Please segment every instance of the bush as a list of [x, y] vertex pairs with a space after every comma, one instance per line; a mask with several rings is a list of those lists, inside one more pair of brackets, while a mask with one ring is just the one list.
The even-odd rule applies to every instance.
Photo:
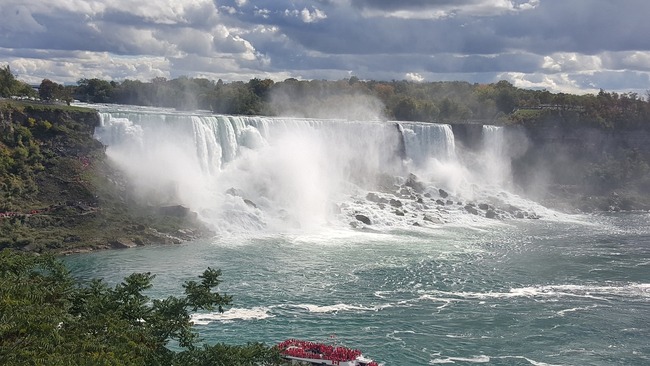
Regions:
[[[192, 331], [189, 311], [219, 309], [231, 303], [231, 297], [211, 291], [220, 283], [221, 271], [208, 268], [199, 278], [200, 282], [188, 281], [184, 284], [185, 296], [153, 300], [143, 294], [151, 285], [154, 275], [147, 273], [134, 273], [112, 288], [98, 279], [82, 286], [76, 283], [62, 263], [49, 255], [39, 256], [7, 250], [0, 251], [0, 313], [2, 320], [0, 324], [0, 365], [170, 365], [174, 364], [193, 365], [276, 365], [282, 362], [278, 350], [258, 344], [239, 346], [222, 345], [197, 347], [198, 335]], [[166, 346], [173, 341], [185, 350], [174, 353]]]

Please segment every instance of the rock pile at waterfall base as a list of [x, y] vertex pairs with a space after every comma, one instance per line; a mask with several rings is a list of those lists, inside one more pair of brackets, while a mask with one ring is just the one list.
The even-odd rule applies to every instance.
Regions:
[[412, 173], [402, 183], [393, 185], [392, 190], [384, 187], [380, 190], [366, 193], [364, 199], [353, 198], [351, 203], [340, 203], [340, 214], [351, 218], [350, 226], [357, 228], [380, 225], [391, 226], [418, 226], [422, 227], [442, 225], [451, 222], [457, 217], [465, 216], [495, 220], [540, 219], [540, 215], [532, 210], [515, 206], [498, 197], [488, 197], [484, 200], [468, 200], [442, 189], [423, 183]]

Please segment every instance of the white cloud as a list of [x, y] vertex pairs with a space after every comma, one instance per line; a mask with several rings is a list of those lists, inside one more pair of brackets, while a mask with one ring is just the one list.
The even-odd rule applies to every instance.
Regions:
[[221, 6], [218, 8], [227, 14], [233, 15], [237, 13], [237, 9], [233, 8], [235, 7], [227, 6]]
[[46, 29], [34, 19], [31, 9], [23, 5], [17, 5], [9, 3], [4, 5], [0, 4], [0, 14], [2, 14], [2, 22], [0, 22], [0, 31], [9, 32], [18, 32], [37, 33], [44, 32]]
[[535, 8], [539, 6], [540, 0], [529, 0], [531, 1], [515, 6], [519, 9], [524, 10], [530, 10]]
[[628, 52], [607, 52], [602, 56], [605, 64], [608, 69], [617, 70], [635, 70], [650, 71], [650, 51], [630, 51]]
[[283, 14], [288, 17], [294, 17], [299, 18], [305, 23], [313, 23], [328, 18], [324, 11], [316, 8], [311, 8], [314, 10], [310, 10], [304, 7], [301, 11], [295, 10], [297, 9], [292, 10], [286, 9]]
[[244, 38], [246, 33], [240, 29], [236, 28], [228, 28], [223, 25], [217, 25], [213, 31], [214, 37], [213, 39], [214, 51], [222, 57], [229, 55], [234, 59], [239, 59], [247, 61], [257, 60], [258, 54], [251, 42]]
[[[129, 0], [0, 0], [0, 14], [5, 15], [0, 23], [0, 67], [8, 62], [21, 78], [39, 82], [44, 76], [59, 82], [73, 82], [86, 76], [113, 79], [209, 75], [226, 80], [246, 80], [249, 76], [266, 75], [271, 78], [336, 79], [348, 77], [348, 71], [363, 79], [386, 80], [464, 80], [472, 82], [492, 82], [504, 77], [518, 86], [570, 92], [576, 90], [642, 88], [650, 70], [650, 47], [642, 36], [650, 27], [642, 15], [650, 12], [650, 3], [640, 0], [614, 3], [603, 0], [542, 1], [538, 0], [332, 0], [302, 1], [284, 0], [257, 2], [246, 0], [154, 0], [136, 2]], [[602, 25], [609, 21], [620, 26], [604, 29]]]
[[544, 61], [542, 68], [550, 72], [565, 72], [588, 71], [593, 71], [602, 70], [603, 66], [601, 58], [599, 55], [584, 55], [573, 52], [566, 52], [564, 53], [556, 53], [544, 57]]
[[181, 29], [165, 30], [158, 30], [155, 35], [160, 39], [164, 39], [168, 44], [168, 50], [173, 50], [176, 52], [166, 54], [173, 57], [178, 57], [182, 54], [195, 54], [205, 56], [211, 55], [214, 51], [213, 43], [214, 41], [214, 35], [205, 31], [188, 28], [179, 28]]
[[303, 21], [303, 22], [308, 23], [316, 22], [327, 18], [327, 15], [322, 11], [316, 8], [314, 8], [312, 12], [306, 8], [304, 8], [301, 12], [301, 17]]
[[422, 82], [425, 80], [423, 76], [422, 76], [418, 73], [417, 73], [410, 72], [405, 75], [406, 80], [417, 82]]
[[528, 89], [545, 89], [554, 92], [562, 92], [576, 94], [580, 94], [593, 93], [599, 90], [596, 88], [583, 86], [578, 83], [573, 76], [567, 73], [545, 74], [537, 73], [525, 74], [527, 73], [508, 72], [502, 73], [497, 76], [497, 80], [506, 80], [510, 82], [516, 87]]
[[[108, 80], [131, 78], [129, 79], [148, 80], [158, 76], [169, 77], [169, 62], [163, 57], [141, 57], [135, 58], [123, 57], [102, 53], [83, 52], [73, 54], [66, 58], [44, 59], [22, 58], [11, 60], [9, 64], [13, 72], [23, 81], [34, 84], [39, 84], [43, 79], [47, 78], [59, 83], [75, 83], [81, 78], [98, 78]], [[99, 69], [97, 65], [103, 66]]]
[[244, 50], [241, 54], [242, 59], [246, 60], [251, 61], [256, 59], [255, 49], [250, 42], [244, 39], [239, 36], [235, 36], [234, 35], [233, 40], [238, 43], [241, 44], [244, 49]]
[[539, 0], [531, 0], [521, 4], [517, 4], [511, 0], [486, 0], [450, 2], [422, 4], [418, 7], [388, 8], [382, 8], [370, 6], [372, 3], [368, 0], [368, 6], [363, 7], [362, 14], [367, 17], [391, 17], [405, 19], [438, 19], [460, 15], [465, 16], [495, 16], [507, 13], [530, 10], [536, 8], [539, 4]]
[[2, 0], [10, 7], [19, 4], [33, 14], [49, 15], [62, 11], [75, 14], [83, 14], [91, 18], [95, 18], [110, 13], [122, 13], [158, 24], [187, 24], [197, 15], [205, 16], [216, 13], [217, 9], [211, 0], [151, 0], [145, 1], [119, 0], [55, 0], [51, 1], [33, 0]]
[[268, 9], [263, 9], [257, 8], [254, 10], [254, 14], [263, 18], [268, 19], [270, 16], [271, 11]]

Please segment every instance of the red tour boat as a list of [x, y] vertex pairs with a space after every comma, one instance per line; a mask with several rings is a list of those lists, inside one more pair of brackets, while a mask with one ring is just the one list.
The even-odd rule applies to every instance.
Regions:
[[315, 342], [292, 339], [282, 341], [278, 346], [281, 353], [285, 359], [293, 361], [307, 363], [314, 365], [362, 366], [380, 366], [377, 362], [364, 357], [359, 350], [351, 349], [346, 347]]

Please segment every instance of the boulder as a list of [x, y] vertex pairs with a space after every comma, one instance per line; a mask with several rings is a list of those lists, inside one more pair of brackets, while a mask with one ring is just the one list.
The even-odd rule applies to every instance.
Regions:
[[412, 188], [414, 192], [420, 193], [424, 192], [425, 187], [423, 183], [420, 182], [417, 176], [411, 173], [408, 177], [405, 183], [405, 186]]
[[485, 214], [485, 217], [488, 218], [496, 218], [497, 215], [495, 211], [491, 209], [488, 209]]
[[231, 187], [225, 191], [225, 193], [232, 196], [236, 196], [240, 197], [243, 195], [242, 191], [233, 187]]
[[403, 206], [402, 202], [396, 199], [390, 199], [389, 202], [390, 205], [394, 207], [399, 208]]
[[63, 240], [64, 243], [68, 243], [79, 242], [83, 239], [77, 235], [67, 235]]
[[380, 203], [380, 197], [377, 193], [371, 192], [370, 192], [366, 195], [366, 199], [369, 201], [378, 203], [379, 201]]
[[372, 224], [370, 218], [367, 217], [367, 216], [360, 214], [356, 214], [358, 215], [355, 215], [356, 220], [357, 220], [367, 225], [371, 225]]
[[428, 215], [424, 215], [423, 220], [426, 221], [437, 224], [441, 224], [443, 223], [440, 219], [436, 217], [432, 217]]
[[464, 207], [467, 212], [468, 212], [475, 215], [478, 215], [478, 211], [473, 205], [469, 204], [468, 204]]
[[370, 192], [366, 195], [366, 199], [369, 201], [377, 203], [388, 203], [388, 200], [385, 198], [380, 196], [376, 193], [372, 192]]
[[514, 214], [521, 210], [517, 207], [510, 204], [503, 209], [506, 211], [510, 213], [510, 214]]
[[255, 208], [257, 208], [257, 205], [252, 201], [248, 199], [244, 199], [243, 201], [250, 207]]
[[412, 191], [411, 189], [407, 187], [404, 187], [400, 189], [398, 193], [402, 198], [408, 198], [412, 196]]
[[131, 240], [126, 238], [119, 238], [111, 241], [110, 243], [113, 248], [120, 249], [125, 249], [132, 248], [137, 246], [138, 245]]
[[445, 198], [447, 198], [449, 195], [445, 190], [441, 189], [439, 189], [439, 193], [440, 197]]
[[166, 206], [160, 207], [158, 208], [158, 212], [163, 215], [168, 216], [179, 217], [179, 218], [188, 216], [188, 215], [193, 212], [188, 208], [181, 205], [175, 205], [171, 206]]

